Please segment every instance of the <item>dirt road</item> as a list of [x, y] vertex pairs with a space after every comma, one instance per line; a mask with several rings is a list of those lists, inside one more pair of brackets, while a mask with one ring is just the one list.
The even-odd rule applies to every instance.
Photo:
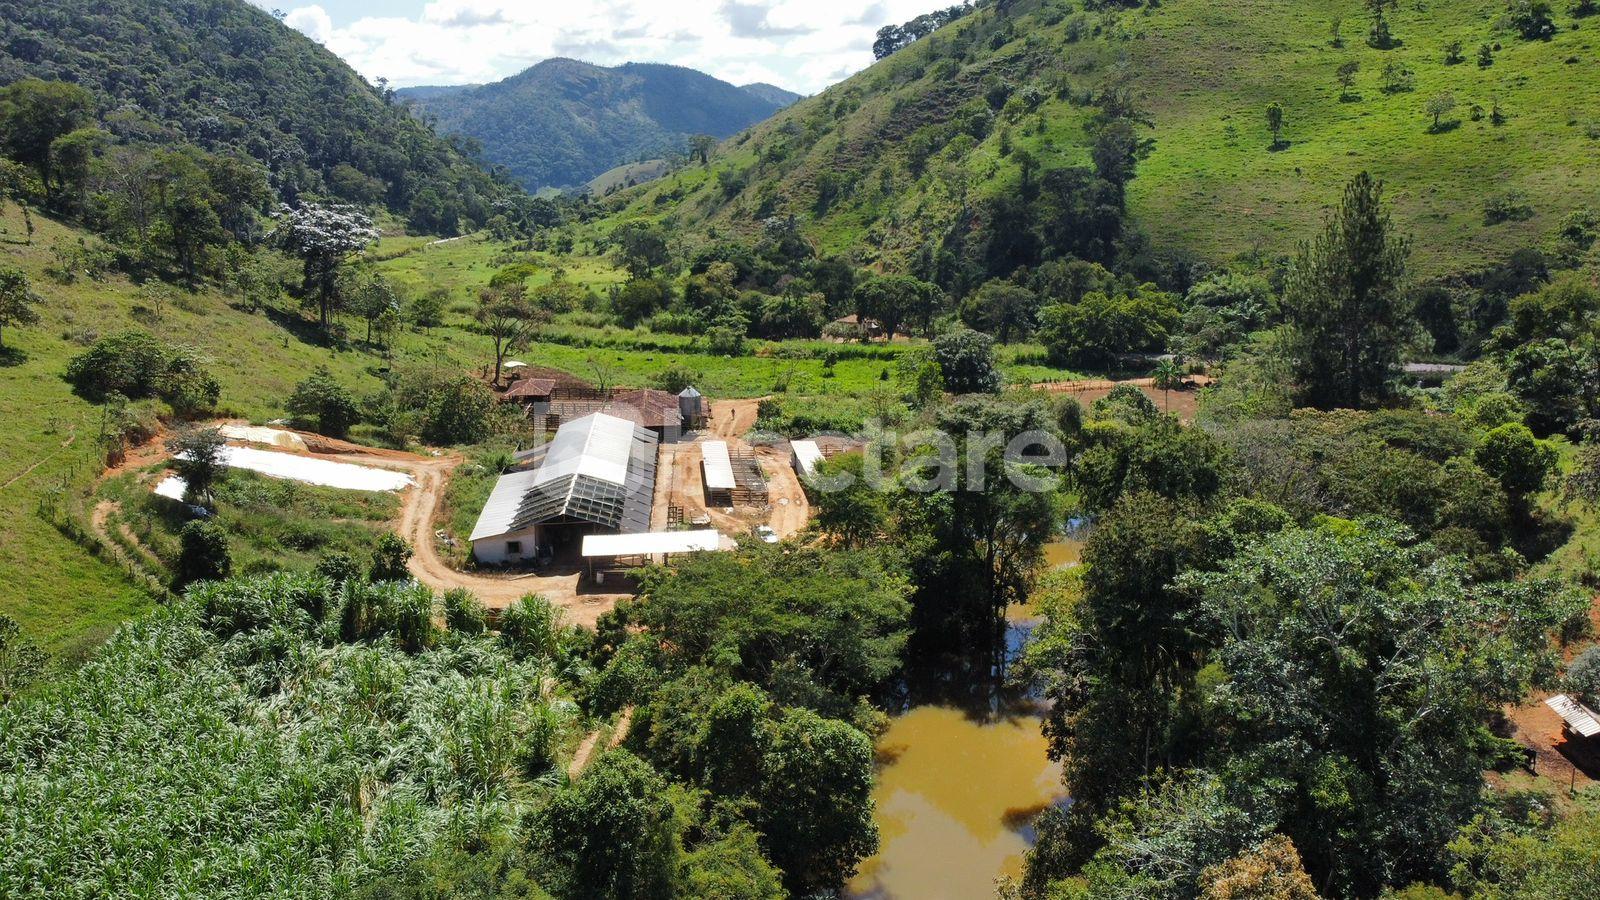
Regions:
[[[451, 473], [463, 460], [455, 455], [425, 456], [399, 451], [368, 447], [305, 432], [294, 432], [304, 439], [308, 450], [295, 453], [307, 457], [403, 471], [413, 476], [417, 485], [403, 490], [401, 512], [395, 530], [415, 548], [409, 567], [418, 581], [437, 591], [466, 588], [491, 609], [502, 609], [527, 594], [538, 593], [567, 612], [568, 622], [590, 627], [625, 594], [592, 592], [579, 586], [580, 574], [502, 576], [468, 573], [453, 569], [439, 556], [435, 538], [437, 512]], [[116, 472], [132, 466], [145, 467], [159, 462], [168, 455], [159, 440], [135, 450]], [[112, 509], [95, 510], [101, 531]], [[107, 534], [104, 542], [115, 549]], [[279, 452], [289, 452], [280, 447], [272, 447]]]
[[766, 473], [770, 508], [768, 523], [781, 538], [787, 538], [803, 530], [809, 522], [810, 512], [808, 500], [787, 453], [776, 447], [758, 447], [755, 452]]
[[436, 544], [436, 514], [450, 474], [461, 461], [459, 457], [418, 457], [408, 465], [398, 465], [394, 459], [345, 455], [340, 459], [409, 470], [418, 483], [404, 492], [398, 531], [415, 549], [409, 568], [418, 581], [438, 591], [462, 588], [471, 592], [490, 609], [502, 609], [527, 594], [536, 593], [565, 610], [569, 622], [593, 628], [599, 616], [613, 608], [618, 600], [632, 596], [628, 594], [593, 592], [580, 586], [580, 573], [556, 575], [490, 575], [461, 572], [448, 565], [438, 554]]
[[1074, 396], [1086, 407], [1105, 397], [1119, 384], [1131, 384], [1141, 389], [1154, 402], [1158, 409], [1175, 414], [1183, 421], [1191, 421], [1197, 412], [1199, 389], [1210, 384], [1212, 380], [1204, 376], [1189, 376], [1185, 387], [1175, 387], [1168, 392], [1156, 388], [1152, 378], [1130, 379], [1122, 382], [1102, 379], [1035, 383], [1033, 388], [1051, 393], [1066, 394]]
[[755, 427], [758, 417], [759, 404], [763, 398], [746, 399], [720, 400], [712, 402], [711, 429], [714, 436], [725, 439], [740, 438]]

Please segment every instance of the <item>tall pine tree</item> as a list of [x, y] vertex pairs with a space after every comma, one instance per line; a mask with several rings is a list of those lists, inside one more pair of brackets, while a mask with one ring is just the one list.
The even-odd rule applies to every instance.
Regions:
[[1409, 252], [1409, 239], [1395, 234], [1382, 199], [1382, 185], [1363, 172], [1347, 186], [1340, 208], [1329, 217], [1322, 233], [1314, 241], [1302, 245], [1287, 279], [1284, 302], [1291, 333], [1290, 347], [1297, 382], [1304, 402], [1320, 408], [1360, 408], [1376, 405], [1388, 396], [1403, 346], [1415, 323], [1403, 285]]

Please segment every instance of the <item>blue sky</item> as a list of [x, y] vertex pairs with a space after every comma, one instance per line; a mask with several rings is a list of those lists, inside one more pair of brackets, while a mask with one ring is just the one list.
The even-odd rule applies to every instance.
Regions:
[[551, 56], [573, 57], [604, 65], [632, 62], [659, 62], [690, 66], [734, 83], [765, 81], [809, 95], [871, 64], [870, 46], [878, 27], [903, 21], [941, 5], [941, 0], [630, 0], [409, 0], [382, 3], [371, 0], [318, 0], [312, 3], [253, 1], [262, 7], [284, 11], [285, 22], [329, 47], [369, 79], [386, 78], [394, 85], [481, 83], [505, 78]]

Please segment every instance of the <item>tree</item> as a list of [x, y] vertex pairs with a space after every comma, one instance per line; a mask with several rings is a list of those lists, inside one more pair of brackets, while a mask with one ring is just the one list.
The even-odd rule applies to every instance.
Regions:
[[755, 819], [769, 857], [785, 874], [785, 881], [794, 896], [808, 896], [814, 891], [835, 890], [854, 874], [858, 863], [878, 849], [878, 832], [872, 818], [873, 744], [863, 733], [843, 722], [823, 718], [808, 710], [790, 710], [777, 722], [761, 760], [761, 777]]
[[173, 456], [172, 466], [186, 484], [185, 500], [198, 505], [211, 506], [213, 485], [226, 467], [226, 440], [219, 429], [214, 427], [192, 427], [181, 431], [167, 442], [166, 447]]
[[887, 571], [872, 552], [773, 547], [759, 543], [734, 553], [701, 554], [685, 558], [670, 568], [646, 569], [634, 619], [662, 643], [662, 670], [673, 674], [695, 666], [710, 666], [728, 677], [753, 682], [784, 703], [801, 703], [833, 715], [848, 714], [859, 696], [878, 689], [899, 669], [909, 611], [905, 581]]
[[426, 331], [443, 323], [444, 314], [449, 300], [449, 292], [441, 287], [435, 287], [415, 296], [411, 299], [407, 311], [412, 322], [418, 327]]
[[1299, 853], [1290, 839], [1281, 835], [1274, 835], [1258, 847], [1241, 853], [1220, 864], [1205, 869], [1199, 878], [1203, 887], [1199, 900], [1319, 900], [1319, 895], [1304, 868]]
[[1281, 104], [1275, 101], [1266, 106], [1266, 118], [1267, 124], [1273, 136], [1272, 148], [1276, 149], [1283, 146], [1281, 135], [1284, 124], [1284, 110]]
[[1447, 65], [1455, 65], [1465, 61], [1463, 42], [1457, 38], [1448, 42], [1445, 47], [1444, 63]]
[[9, 157], [36, 168], [47, 196], [53, 195], [57, 183], [51, 150], [56, 140], [75, 131], [91, 122], [95, 106], [93, 95], [81, 85], [26, 77], [0, 90], [0, 143]]
[[411, 578], [407, 565], [413, 554], [413, 549], [409, 543], [395, 533], [389, 532], [380, 537], [372, 553], [372, 561], [369, 571], [369, 580], [374, 582], [389, 581], [405, 581]]
[[619, 226], [613, 230], [610, 240], [617, 260], [635, 279], [646, 278], [657, 268], [667, 263], [671, 258], [666, 237], [659, 228], [649, 225], [630, 221]]
[[369, 344], [373, 341], [374, 326], [379, 324], [388, 314], [398, 315], [400, 304], [397, 294], [388, 279], [378, 273], [357, 273], [348, 278], [342, 289], [348, 298], [347, 307], [362, 319], [366, 326], [366, 340]]
[[5, 353], [4, 328], [33, 324], [40, 320], [34, 307], [42, 300], [32, 289], [30, 281], [26, 273], [14, 265], [0, 264], [0, 354]]
[[1051, 304], [1040, 311], [1037, 338], [1045, 347], [1052, 362], [1059, 365], [1110, 367], [1119, 355], [1162, 351], [1166, 349], [1171, 334], [1180, 323], [1177, 298], [1150, 285], [1141, 285], [1131, 290], [1087, 293], [1077, 304]]
[[[817, 528], [838, 546], [853, 549], [869, 546], [881, 533], [886, 523], [886, 512], [881, 494], [864, 479], [864, 455], [851, 453], [825, 460], [818, 466], [816, 479], [819, 485], [813, 503], [816, 513], [815, 521]], [[835, 479], [849, 483], [829, 487]]]
[[1474, 452], [1474, 459], [1484, 472], [1497, 479], [1509, 498], [1520, 508], [1525, 508], [1528, 495], [1540, 490], [1548, 477], [1556, 468], [1559, 456], [1550, 445], [1537, 439], [1527, 427], [1519, 423], [1508, 423], [1488, 431], [1482, 438]]
[[548, 314], [529, 301], [519, 286], [499, 289], [486, 289], [481, 293], [475, 318], [483, 332], [492, 339], [493, 351], [493, 384], [498, 388], [501, 384], [502, 365], [510, 354], [527, 345], [537, 330], [548, 318]]
[[1168, 400], [1171, 388], [1181, 385], [1183, 378], [1183, 374], [1181, 369], [1172, 357], [1164, 357], [1158, 361], [1157, 365], [1152, 374], [1154, 387], [1163, 391], [1163, 410], [1169, 409]]
[[1544, 0], [1511, 0], [1508, 9], [1509, 22], [1525, 40], [1550, 40], [1557, 30], [1553, 20], [1552, 6]]
[[180, 590], [197, 581], [226, 579], [231, 573], [232, 564], [226, 531], [219, 525], [209, 520], [197, 519], [185, 524], [179, 533], [180, 551], [174, 576], [174, 586]]
[[526, 834], [540, 884], [560, 900], [647, 900], [673, 897], [674, 876], [681, 858], [680, 836], [684, 826], [667, 783], [649, 765], [627, 751], [615, 750], [604, 753], [576, 782], [556, 792], [548, 804], [531, 815]]
[[1426, 106], [1426, 111], [1432, 118], [1431, 131], [1438, 132], [1442, 126], [1441, 117], [1447, 114], [1456, 107], [1456, 101], [1453, 94], [1447, 92], [1436, 95], [1428, 100]]
[[957, 394], [996, 393], [1001, 389], [1002, 377], [996, 366], [993, 347], [994, 339], [988, 335], [965, 328], [956, 328], [939, 335], [933, 342], [934, 358], [944, 379], [945, 390]]
[[935, 353], [925, 347], [902, 352], [896, 359], [895, 374], [896, 383], [907, 403], [915, 409], [925, 408], [943, 394], [944, 386], [944, 377]]
[[1360, 63], [1354, 60], [1350, 60], [1340, 65], [1336, 71], [1336, 78], [1341, 90], [1340, 100], [1349, 100], [1353, 96], [1351, 92], [1356, 76], [1360, 69]]
[[613, 292], [611, 296], [612, 309], [626, 327], [633, 327], [645, 321], [668, 305], [670, 301], [670, 290], [668, 285], [658, 278], [631, 279]]
[[1286, 531], [1256, 541], [1212, 573], [1195, 572], [1178, 578], [1178, 589], [1199, 599], [1201, 630], [1219, 642], [1212, 658], [1228, 676], [1202, 741], [1224, 741], [1228, 791], [1253, 823], [1292, 838], [1314, 880], [1330, 896], [1375, 894], [1382, 886], [1427, 878], [1448, 860], [1446, 845], [1481, 808], [1483, 772], [1505, 752], [1487, 725], [1503, 704], [1523, 699], [1531, 685], [1555, 674], [1551, 633], [1586, 603], [1549, 582], [1529, 581], [1477, 586], [1454, 561], [1437, 562], [1428, 547], [1412, 547], [1404, 530], [1324, 528]]
[[856, 286], [854, 293], [857, 315], [864, 321], [869, 318], [874, 319], [882, 326], [886, 338], [891, 340], [905, 321], [915, 321], [925, 329], [931, 320], [940, 296], [936, 286], [910, 276], [895, 275], [870, 278]]
[[351, 426], [360, 420], [360, 409], [353, 395], [336, 380], [326, 366], [320, 366], [299, 383], [286, 404], [288, 411], [299, 420], [314, 424], [316, 431], [330, 437], [345, 438]]
[[969, 300], [962, 310], [963, 318], [968, 325], [996, 336], [1001, 344], [1009, 344], [1014, 336], [1024, 336], [1032, 331], [1039, 304], [1039, 297], [1031, 290], [1007, 281], [993, 280], [984, 284]]
[[714, 136], [703, 134], [690, 135], [689, 142], [691, 159], [698, 159], [702, 166], [709, 166], [709, 160], [718, 143]]
[[280, 214], [280, 222], [272, 237], [273, 242], [287, 253], [301, 259], [303, 264], [303, 289], [308, 300], [316, 303], [323, 332], [328, 333], [341, 300], [338, 281], [339, 271], [347, 257], [362, 250], [380, 236], [370, 218], [353, 207], [306, 205], [296, 208], [284, 207]]
[[1026, 671], [1042, 682], [1044, 696], [1051, 701], [1044, 726], [1052, 757], [1065, 760], [1064, 782], [1086, 815], [1109, 811], [1119, 799], [1133, 793], [1146, 775], [1183, 761], [1183, 713], [1188, 689], [1202, 665], [1203, 638], [1189, 625], [1197, 603], [1194, 597], [1171, 587], [1176, 574], [1199, 560], [1204, 549], [1203, 532], [1172, 502], [1144, 492], [1127, 496], [1101, 518], [1084, 548], [1082, 585], [1075, 602], [1047, 606], [1047, 616], [1027, 651]]
[[1303, 243], [1289, 271], [1284, 292], [1284, 308], [1290, 328], [1290, 357], [1299, 386], [1309, 404], [1323, 408], [1342, 407], [1359, 408], [1377, 403], [1386, 397], [1404, 345], [1414, 324], [1403, 286], [1409, 252], [1409, 241], [1394, 234], [1380, 184], [1363, 172], [1347, 186], [1342, 204], [1325, 222], [1323, 233], [1311, 242]]

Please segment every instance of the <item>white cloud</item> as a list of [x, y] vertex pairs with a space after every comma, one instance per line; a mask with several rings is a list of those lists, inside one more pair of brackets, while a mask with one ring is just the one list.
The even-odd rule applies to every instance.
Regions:
[[430, 0], [415, 17], [367, 16], [337, 25], [321, 5], [292, 7], [284, 21], [331, 49], [369, 79], [385, 77], [396, 86], [497, 81], [551, 56], [572, 56], [606, 66], [629, 62], [662, 62], [693, 67], [732, 82], [765, 81], [810, 94], [872, 63], [870, 48], [878, 26], [909, 19], [936, 6], [941, 0], [878, 0], [863, 8], [860, 0], [699, 0], [690, 3], [652, 0]]
[[321, 6], [313, 5], [293, 9], [284, 18], [285, 24], [302, 32], [316, 41], [326, 44], [333, 35], [334, 27], [331, 17]]

